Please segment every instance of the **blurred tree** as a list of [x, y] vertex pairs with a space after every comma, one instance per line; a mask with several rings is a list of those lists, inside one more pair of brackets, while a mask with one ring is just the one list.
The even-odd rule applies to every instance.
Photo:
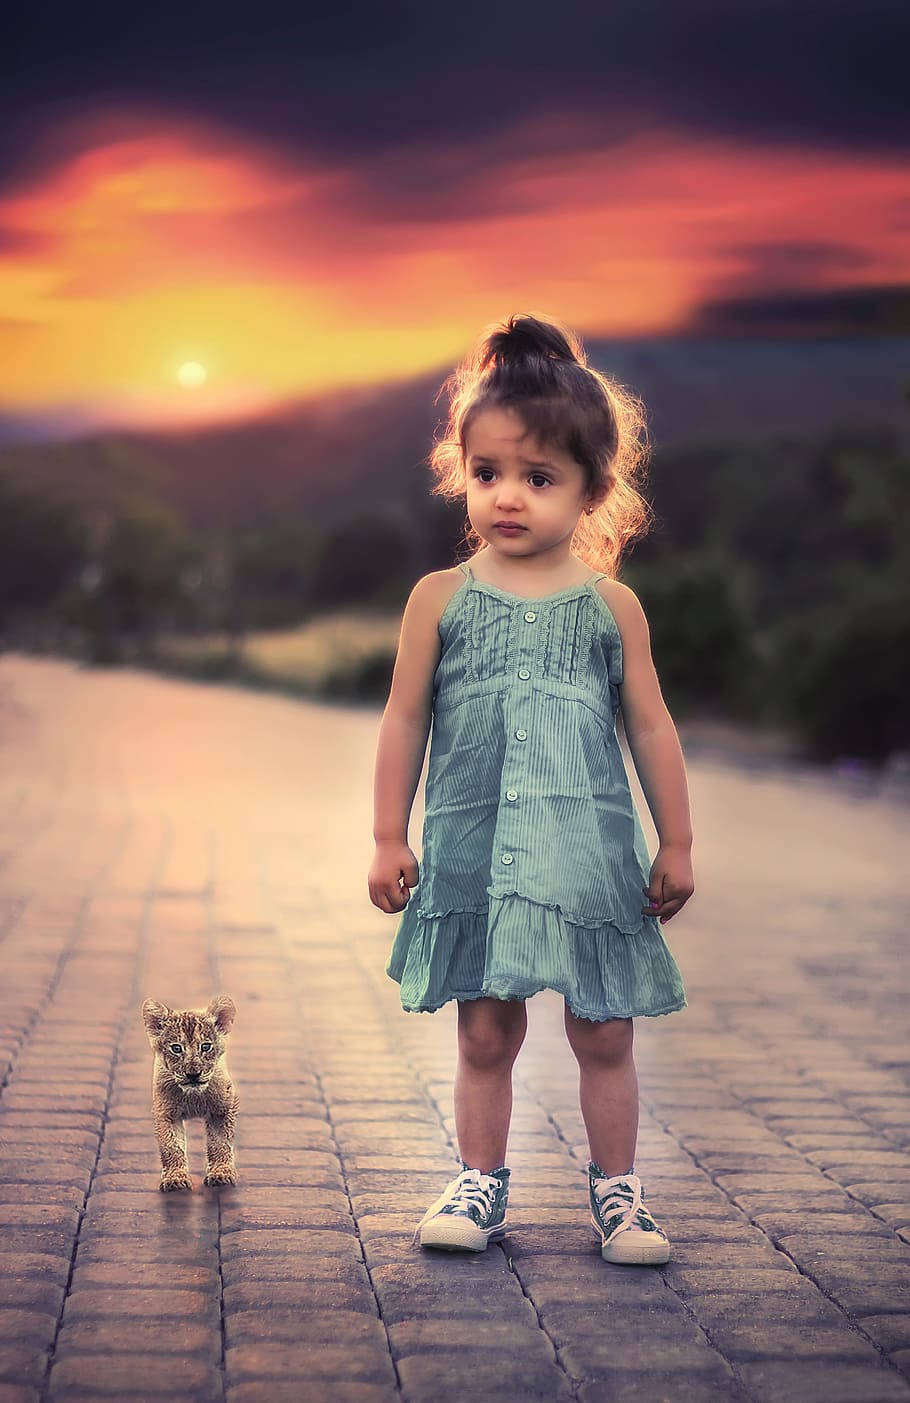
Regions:
[[68, 580], [81, 563], [83, 552], [81, 532], [66, 505], [47, 498], [25, 486], [0, 475], [0, 624], [18, 609], [38, 609], [52, 606], [65, 588]]
[[69, 621], [85, 631], [90, 659], [100, 663], [153, 654], [156, 633], [180, 611], [182, 600], [181, 574], [194, 549], [178, 513], [160, 504], [137, 500], [128, 507], [107, 514], [89, 513], [83, 528], [87, 562], [67, 595], [66, 610]]
[[753, 683], [759, 664], [750, 638], [747, 573], [716, 552], [694, 552], [646, 572], [623, 571], [623, 579], [638, 595], [648, 620], [652, 653], [668, 707], [683, 714], [696, 709], [718, 716], [731, 711], [747, 715], [760, 713]]
[[408, 579], [412, 564], [412, 539], [407, 525], [390, 515], [379, 517], [356, 516], [327, 532], [317, 554], [312, 577], [311, 599], [314, 605], [330, 606], [351, 605], [364, 609], [397, 607], [401, 577]]
[[285, 626], [299, 621], [309, 613], [313, 577], [319, 544], [319, 534], [313, 525], [304, 521], [286, 520], [261, 525], [254, 532], [242, 533], [237, 540], [234, 566], [235, 588], [249, 603], [248, 626], [266, 628]]
[[910, 751], [910, 611], [910, 597], [906, 589], [891, 593], [880, 586], [853, 600], [846, 609], [820, 611], [811, 622], [802, 618], [789, 631], [779, 656], [781, 709], [804, 740], [810, 758], [823, 762], [847, 756], [883, 763], [894, 751]]

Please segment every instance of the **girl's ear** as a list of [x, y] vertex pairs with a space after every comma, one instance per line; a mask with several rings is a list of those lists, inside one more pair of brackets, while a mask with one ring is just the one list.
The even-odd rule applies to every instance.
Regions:
[[171, 1011], [167, 1006], [156, 1000], [147, 997], [141, 1007], [141, 1012], [149, 1038], [153, 1041], [159, 1034], [166, 1021], [171, 1015]]
[[214, 1021], [217, 1030], [221, 1033], [229, 1032], [236, 1016], [236, 1008], [232, 999], [226, 995], [219, 995], [211, 1001], [206, 1010], [207, 1015]]

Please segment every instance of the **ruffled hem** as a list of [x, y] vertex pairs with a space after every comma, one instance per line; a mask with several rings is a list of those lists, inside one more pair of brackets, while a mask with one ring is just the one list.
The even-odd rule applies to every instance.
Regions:
[[386, 966], [386, 973], [401, 986], [401, 1007], [408, 1012], [434, 1012], [451, 999], [470, 1000], [485, 997], [522, 1000], [548, 988], [563, 995], [573, 1015], [592, 1021], [670, 1013], [688, 1006], [681, 974], [654, 917], [643, 916], [637, 929], [625, 930], [609, 921], [593, 926], [571, 921], [558, 906], [540, 903], [516, 894], [490, 897], [490, 908], [432, 913], [405, 910]]

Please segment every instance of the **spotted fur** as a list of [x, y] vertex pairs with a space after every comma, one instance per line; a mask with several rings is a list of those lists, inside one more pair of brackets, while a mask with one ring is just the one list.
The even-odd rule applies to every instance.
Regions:
[[236, 1016], [235, 1004], [228, 995], [218, 995], [205, 1010], [175, 1010], [149, 997], [142, 1004], [141, 1013], [154, 1054], [152, 1087], [152, 1109], [162, 1168], [159, 1190], [193, 1190], [193, 1182], [188, 1171], [185, 1120], [204, 1117], [206, 1132], [206, 1171], [204, 1185], [213, 1186], [237, 1183], [233, 1144], [238, 1097], [230, 1078], [225, 1058], [226, 1039]]

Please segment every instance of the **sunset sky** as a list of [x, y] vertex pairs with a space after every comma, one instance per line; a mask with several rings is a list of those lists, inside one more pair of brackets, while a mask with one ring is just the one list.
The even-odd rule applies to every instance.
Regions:
[[113, 9], [15, 7], [0, 100], [0, 416], [149, 424], [233, 417], [323, 390], [404, 378], [455, 362], [486, 324], [519, 310], [557, 316], [589, 338], [684, 334], [706, 303], [902, 288], [910, 282], [910, 110], [904, 96], [908, 27], [906, 4], [695, 3], [482, 5], [470, 0], [455, 7], [349, 5], [311, 19], [303, 7]]

